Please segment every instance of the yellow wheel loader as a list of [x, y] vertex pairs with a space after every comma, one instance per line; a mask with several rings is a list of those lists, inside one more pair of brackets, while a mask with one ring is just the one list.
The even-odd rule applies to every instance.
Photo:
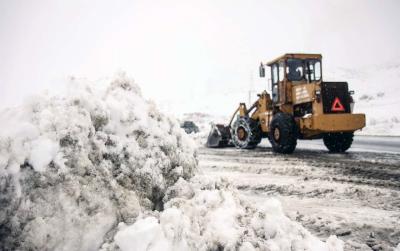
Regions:
[[[242, 102], [234, 113], [228, 125], [213, 125], [207, 141], [207, 147], [218, 147], [233, 146], [243, 149], [253, 149], [260, 143], [262, 138], [268, 137], [274, 152], [283, 153], [291, 153], [295, 150], [298, 139], [322, 139], [329, 152], [345, 152], [352, 144], [354, 131], [365, 128], [365, 114], [352, 114], [354, 103], [352, 96], [355, 92], [349, 91], [347, 82], [323, 82], [322, 77], [322, 56], [318, 54], [286, 54], [266, 64], [270, 67], [272, 88], [271, 92], [272, 96], [266, 91], [258, 94], [258, 100], [248, 108]], [[265, 64], [261, 63], [260, 68], [260, 77], [265, 77]]]

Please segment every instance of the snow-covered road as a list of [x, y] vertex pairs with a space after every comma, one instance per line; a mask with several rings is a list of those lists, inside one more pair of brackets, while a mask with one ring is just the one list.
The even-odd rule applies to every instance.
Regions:
[[[286, 213], [290, 218], [299, 222], [317, 236], [323, 239], [335, 234], [346, 242], [345, 250], [389, 250], [400, 242], [400, 154], [379, 152], [378, 140], [374, 143], [369, 143], [376, 152], [367, 152], [365, 138], [360, 140], [356, 138], [355, 147], [347, 154], [330, 154], [315, 141], [299, 144], [299, 148], [291, 155], [280, 155], [272, 153], [268, 142], [264, 142], [255, 150], [239, 150], [234, 148], [216, 149], [199, 148], [200, 167], [205, 175], [225, 177], [230, 180], [238, 188], [242, 195], [252, 200], [256, 203], [261, 203], [267, 198], [274, 197], [280, 200]], [[396, 153], [396, 147], [390, 145]], [[393, 145], [395, 141], [388, 143]]]

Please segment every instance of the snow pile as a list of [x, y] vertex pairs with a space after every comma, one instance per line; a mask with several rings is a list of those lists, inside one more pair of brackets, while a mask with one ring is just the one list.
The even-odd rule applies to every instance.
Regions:
[[177, 122], [159, 113], [153, 104], [144, 100], [137, 85], [121, 74], [108, 85], [72, 83], [72, 88], [66, 95], [51, 97], [45, 95], [32, 99], [22, 107], [3, 111], [0, 115], [0, 236], [1, 250], [97, 250], [105, 240], [111, 239], [119, 222], [133, 223], [141, 212], [163, 208], [163, 198], [168, 188], [180, 178], [188, 179], [193, 176], [197, 163], [193, 143], [184, 133]]
[[343, 243], [334, 236], [323, 243], [298, 224], [285, 216], [278, 201], [269, 199], [259, 208], [239, 196], [229, 183], [221, 178], [211, 179], [201, 174], [194, 176], [197, 165], [195, 145], [180, 127], [178, 122], [158, 112], [153, 103], [144, 100], [137, 85], [122, 74], [106, 86], [75, 83], [69, 92], [62, 96], [42, 96], [34, 98], [18, 109], [10, 109], [0, 113], [1, 124], [0, 129], [0, 236], [1, 250], [130, 250], [335, 250], [342, 250]]
[[[261, 208], [257, 208], [239, 196], [234, 189], [230, 188], [229, 183], [222, 180], [208, 180], [204, 177], [195, 177], [191, 184], [181, 179], [177, 184], [169, 189], [167, 193], [173, 197], [165, 205], [165, 210], [161, 213], [149, 216], [144, 216], [131, 226], [120, 224], [118, 232], [115, 236], [115, 244], [123, 251], [148, 250], [152, 251], [159, 250], [343, 250], [343, 242], [332, 236], [325, 243], [319, 240], [298, 224], [292, 221], [284, 215], [279, 202], [273, 199], [266, 200]], [[115, 248], [111, 245], [104, 247], [104, 251]]]

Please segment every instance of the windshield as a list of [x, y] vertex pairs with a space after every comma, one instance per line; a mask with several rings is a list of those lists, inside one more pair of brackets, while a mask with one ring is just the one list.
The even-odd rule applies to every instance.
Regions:
[[286, 71], [288, 79], [288, 80], [293, 81], [300, 81], [304, 79], [304, 73], [303, 75], [304, 69], [303, 60], [297, 59], [288, 59], [287, 62]]
[[289, 81], [301, 81], [305, 80], [309, 82], [315, 81], [319, 81], [321, 78], [321, 64], [320, 60], [314, 59], [305, 59], [307, 60], [299, 59], [288, 59], [287, 62], [286, 67], [286, 71], [287, 77]]

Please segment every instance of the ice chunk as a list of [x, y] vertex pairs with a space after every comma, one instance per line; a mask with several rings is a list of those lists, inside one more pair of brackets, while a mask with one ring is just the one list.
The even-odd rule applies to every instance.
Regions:
[[58, 143], [46, 138], [40, 138], [33, 141], [32, 142], [32, 149], [29, 158], [29, 162], [37, 172], [43, 172], [48, 164], [53, 160], [56, 155], [58, 151]]
[[127, 227], [122, 225], [122, 229], [115, 235], [116, 244], [120, 247], [122, 251], [139, 251], [146, 250], [151, 251], [172, 250], [169, 243], [166, 239], [163, 232], [161, 227], [158, 223], [157, 219], [153, 217], [149, 217], [144, 219], [139, 220], [132, 225]]

